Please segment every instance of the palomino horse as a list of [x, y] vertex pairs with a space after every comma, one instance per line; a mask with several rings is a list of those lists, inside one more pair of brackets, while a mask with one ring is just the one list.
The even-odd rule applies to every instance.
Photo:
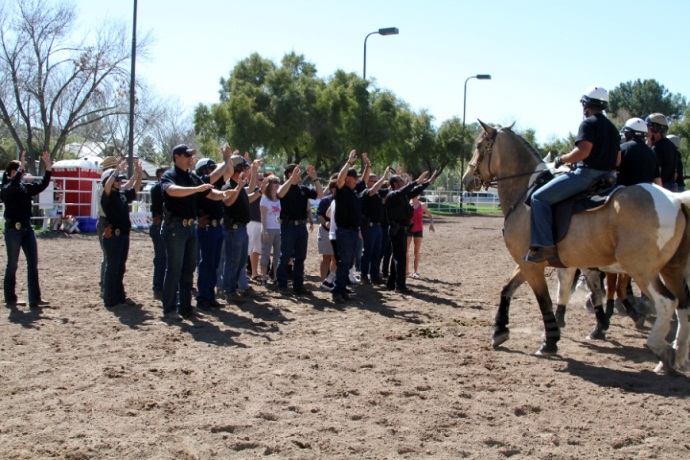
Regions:
[[[644, 293], [653, 300], [657, 311], [656, 319], [647, 341], [648, 348], [660, 359], [656, 372], [685, 369], [688, 363], [688, 344], [689, 338], [687, 280], [689, 274], [688, 259], [690, 248], [690, 193], [674, 194], [648, 183], [622, 188], [610, 198], [606, 205], [594, 210], [573, 215], [568, 233], [557, 245], [560, 260], [565, 267], [598, 267], [603, 271], [628, 273]], [[505, 128], [493, 128], [480, 121], [483, 131], [477, 139], [476, 151], [463, 177], [463, 183], [468, 191], [474, 191], [495, 182], [504, 216], [504, 240], [508, 250], [518, 265], [501, 294], [501, 305], [510, 301], [510, 296], [521, 283], [527, 282], [535, 293], [545, 326], [545, 337], [538, 354], [557, 354], [560, 330], [554, 313], [544, 273], [547, 262], [537, 264], [524, 261], [530, 242], [530, 208], [524, 203], [530, 184], [548, 168], [534, 148], [511, 130], [512, 126]], [[673, 347], [666, 340], [673, 313], [677, 305], [678, 329]], [[500, 306], [494, 329], [494, 343], [497, 335], [504, 334], [507, 339], [507, 314], [502, 319]]]

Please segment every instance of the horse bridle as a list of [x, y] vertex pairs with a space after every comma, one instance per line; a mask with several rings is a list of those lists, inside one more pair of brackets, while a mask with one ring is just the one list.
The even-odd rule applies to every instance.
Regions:
[[[492, 148], [499, 131], [500, 131], [504, 128], [500, 128], [495, 131], [491, 137], [487, 137], [486, 132], [482, 134], [482, 140], [486, 142], [481, 150], [476, 163], [468, 163], [468, 167], [472, 168], [473, 172], [474, 184], [477, 187], [483, 187], [487, 189], [492, 186], [496, 186], [498, 182], [511, 179], [535, 174], [540, 171], [536, 170], [502, 177], [496, 177], [491, 171], [491, 164]], [[488, 157], [487, 164], [487, 171], [489, 175], [489, 180], [483, 180], [479, 171], [479, 168], [485, 156]]]

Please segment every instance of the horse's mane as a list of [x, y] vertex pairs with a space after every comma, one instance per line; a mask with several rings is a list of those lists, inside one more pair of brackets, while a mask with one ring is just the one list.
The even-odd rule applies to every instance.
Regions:
[[508, 132], [519, 139], [523, 145], [525, 149], [533, 155], [536, 159], [538, 163], [544, 162], [541, 156], [534, 146], [528, 142], [525, 138], [512, 131], [512, 126], [507, 127], [499, 127], [500, 131]]

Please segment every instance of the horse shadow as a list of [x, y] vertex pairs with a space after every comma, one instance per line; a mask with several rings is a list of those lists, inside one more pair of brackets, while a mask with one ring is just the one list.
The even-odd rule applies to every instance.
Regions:
[[619, 388], [627, 392], [643, 394], [651, 394], [659, 396], [686, 399], [690, 391], [690, 379], [684, 376], [660, 376], [650, 371], [635, 371], [617, 370], [585, 363], [568, 358], [562, 359], [567, 363], [567, 367], [557, 372], [567, 373], [602, 387]]

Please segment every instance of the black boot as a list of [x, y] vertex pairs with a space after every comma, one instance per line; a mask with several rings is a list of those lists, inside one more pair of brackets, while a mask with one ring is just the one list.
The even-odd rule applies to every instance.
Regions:
[[645, 320], [645, 315], [637, 312], [632, 305], [628, 299], [624, 299], [622, 303], [625, 310], [635, 324], [636, 329], [640, 330], [644, 326]]
[[605, 313], [607, 318], [610, 319], [612, 316], [614, 312], [615, 301], [614, 299], [610, 299], [606, 301], [606, 308]]
[[597, 324], [587, 337], [588, 339], [593, 340], [606, 340], [606, 330], [608, 330], [610, 324], [605, 312], [602, 306], [594, 306]]

